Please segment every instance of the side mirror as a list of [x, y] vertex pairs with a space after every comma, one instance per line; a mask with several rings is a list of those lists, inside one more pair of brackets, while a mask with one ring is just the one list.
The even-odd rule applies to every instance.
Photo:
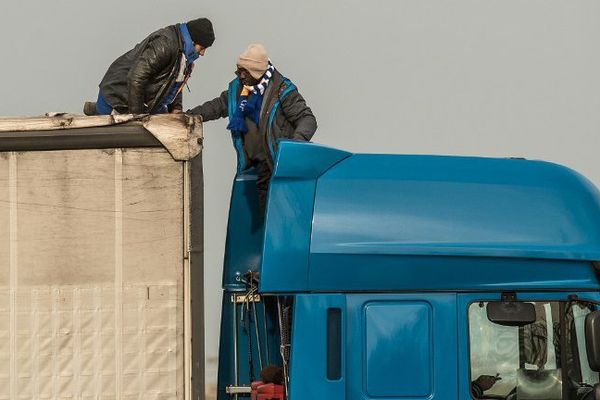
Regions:
[[500, 302], [489, 302], [486, 309], [488, 320], [494, 323], [505, 326], [516, 326], [521, 327], [532, 323], [536, 321], [536, 313], [534, 304], [516, 301], [502, 301]]
[[[589, 365], [592, 370], [596, 372], [600, 372], [600, 311], [596, 310], [588, 314], [585, 319], [585, 331], [586, 349]], [[599, 395], [595, 397], [600, 400], [600, 389], [598, 386], [595, 391]]]

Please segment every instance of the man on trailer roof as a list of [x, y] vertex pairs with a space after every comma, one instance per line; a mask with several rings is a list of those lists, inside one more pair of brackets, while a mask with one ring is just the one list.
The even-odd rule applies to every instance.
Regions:
[[213, 44], [215, 37], [211, 21], [205, 18], [200, 18], [188, 22], [165, 27], [151, 34], [129, 51], [113, 62], [100, 83], [97, 102], [85, 102], [84, 111], [86, 115], [121, 113], [139, 114], [144, 113], [157, 114], [169, 112], [182, 112], [182, 91], [192, 73], [194, 62]]

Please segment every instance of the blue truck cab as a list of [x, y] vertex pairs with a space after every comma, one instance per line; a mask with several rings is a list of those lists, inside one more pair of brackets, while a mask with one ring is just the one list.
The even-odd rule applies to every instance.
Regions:
[[282, 142], [278, 152], [264, 218], [258, 214], [255, 178], [252, 170], [237, 174], [232, 193], [224, 267], [218, 389], [218, 399], [250, 397], [250, 387], [268, 364], [282, 367], [285, 395], [292, 400], [319, 399], [415, 399], [456, 400], [479, 399], [534, 400], [600, 399], [600, 311], [595, 311], [600, 298], [600, 197], [595, 187], [577, 172], [552, 163], [525, 160], [466, 157], [354, 154], [314, 144]]

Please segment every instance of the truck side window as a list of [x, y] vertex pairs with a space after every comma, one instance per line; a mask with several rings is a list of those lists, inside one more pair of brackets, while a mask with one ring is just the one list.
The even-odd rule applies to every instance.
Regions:
[[[477, 399], [492, 398], [511, 400], [545, 399], [550, 400], [561, 400], [580, 399], [581, 394], [590, 390], [591, 386], [598, 382], [598, 375], [589, 368], [585, 349], [584, 326], [585, 317], [591, 310], [577, 303], [545, 302], [533, 302], [536, 312], [536, 319], [533, 323], [520, 327], [495, 324], [487, 318], [486, 302], [473, 303], [468, 308], [471, 386], [472, 397]], [[566, 340], [561, 340], [561, 332], [566, 332]], [[565, 329], [561, 325], [562, 320], [565, 324]]]

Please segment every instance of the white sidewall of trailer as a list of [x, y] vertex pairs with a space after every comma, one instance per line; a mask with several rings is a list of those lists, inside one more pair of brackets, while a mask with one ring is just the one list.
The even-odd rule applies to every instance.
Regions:
[[100, 150], [0, 153], [0, 222], [5, 228], [0, 231], [0, 399], [39, 398], [117, 399], [150, 398], [183, 399], [184, 379], [183, 333], [184, 329], [184, 262], [186, 248], [184, 240], [184, 164], [176, 161], [163, 149]]

